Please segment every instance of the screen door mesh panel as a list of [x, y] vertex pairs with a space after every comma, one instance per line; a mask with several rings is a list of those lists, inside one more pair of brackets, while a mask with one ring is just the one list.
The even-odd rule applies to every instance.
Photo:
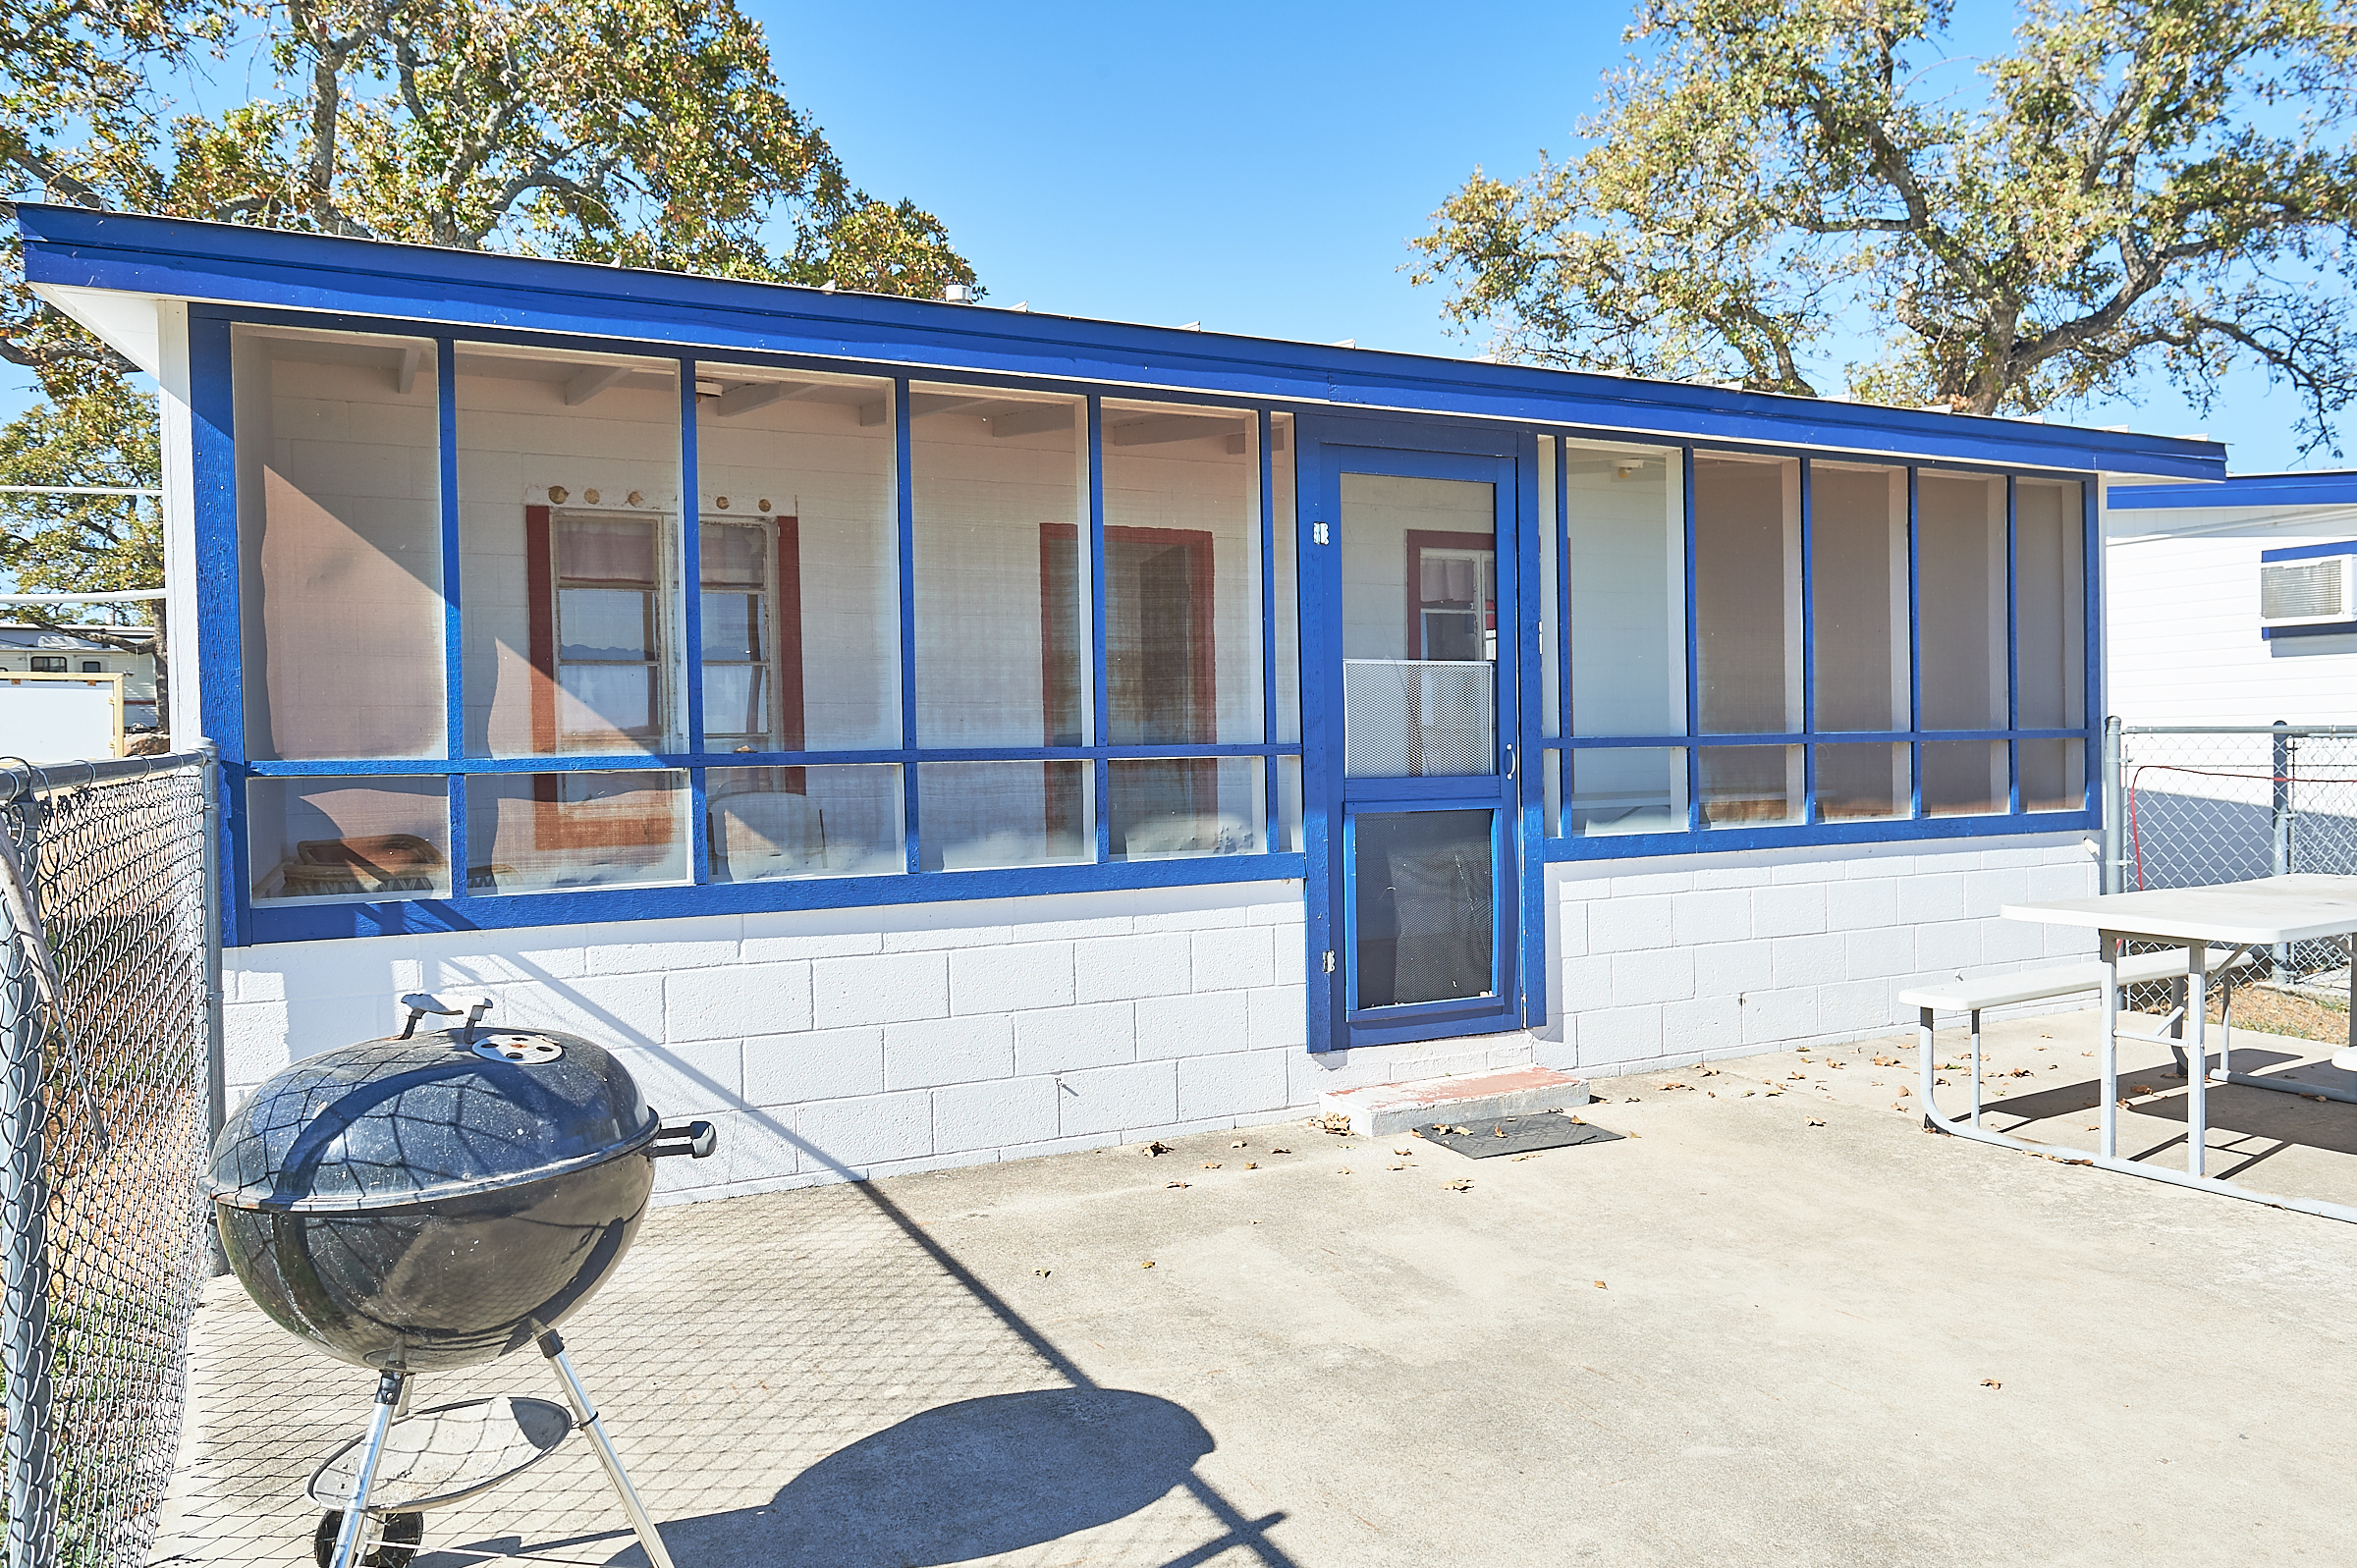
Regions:
[[1494, 666], [1482, 661], [1344, 660], [1345, 775], [1366, 778], [1485, 775], [1497, 772], [1493, 693]]
[[2272, 621], [2316, 618], [2339, 614], [2343, 603], [2343, 575], [2349, 567], [2348, 559], [2336, 557], [2311, 562], [2271, 564], [2261, 567], [2262, 620]]

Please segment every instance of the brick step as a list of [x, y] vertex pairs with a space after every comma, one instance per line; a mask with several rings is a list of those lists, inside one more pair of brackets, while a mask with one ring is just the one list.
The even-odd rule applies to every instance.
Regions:
[[1320, 1095], [1320, 1110], [1348, 1116], [1352, 1133], [1364, 1136], [1389, 1136], [1428, 1122], [1520, 1115], [1586, 1105], [1593, 1098], [1585, 1081], [1547, 1067], [1525, 1066], [1408, 1082], [1376, 1085]]

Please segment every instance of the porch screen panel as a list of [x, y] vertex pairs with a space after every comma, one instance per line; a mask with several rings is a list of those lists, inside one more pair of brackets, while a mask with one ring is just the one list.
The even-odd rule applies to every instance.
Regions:
[[[1804, 727], [1798, 463], [1795, 460], [1698, 454], [1695, 461], [1694, 570], [1699, 729], [1705, 733], [1796, 732]], [[1706, 748], [1701, 755], [1706, 826], [1794, 821], [1805, 795], [1805, 774], [1800, 747]]]
[[[1814, 729], [1819, 731], [1897, 731], [1911, 729], [1906, 473], [1900, 468], [1817, 461], [1810, 468], [1811, 590], [1815, 683]], [[1888, 742], [1820, 746], [1816, 752], [1815, 787], [1819, 818], [1829, 821], [1904, 816], [1911, 806], [1911, 748]]]
[[[1928, 730], [2007, 729], [2006, 485], [2001, 476], [1925, 471], [1917, 478], [1918, 620], [1920, 637], [1921, 728]], [[1922, 747], [1922, 793], [1927, 814], [1949, 815], [2003, 811], [2010, 794], [2004, 742], [1948, 740]]]
[[796, 767], [712, 768], [706, 775], [707, 824], [714, 880], [740, 882], [785, 878], [899, 874], [904, 870], [904, 800], [900, 767], [892, 763]]
[[422, 758], [446, 755], [437, 366], [434, 344], [422, 340], [238, 326], [232, 336], [239, 500], [239, 537], [247, 751], [256, 759]]
[[474, 775], [466, 783], [470, 885], [478, 893], [510, 893], [686, 882], [688, 875], [686, 846], [687, 776], [676, 770]]
[[710, 752], [836, 750], [898, 746], [900, 738], [899, 604], [891, 382], [698, 362], [696, 398], [704, 745]]
[[1117, 746], [1258, 741], [1261, 737], [1260, 446], [1257, 421], [1246, 411], [1106, 400], [1104, 406], [1105, 540], [1105, 744]]
[[1297, 743], [1301, 737], [1300, 722], [1296, 509], [1296, 478], [1292, 416], [1276, 412], [1270, 420], [1271, 524], [1274, 530], [1274, 621], [1272, 628], [1276, 707], [1269, 726], [1269, 740]]
[[[927, 747], [1039, 747], [1088, 744], [1094, 737], [1086, 406], [1080, 398], [918, 383], [910, 394], [913, 579], [915, 588], [916, 745]], [[1054, 863], [1094, 858], [1094, 770], [1077, 764], [1006, 763], [935, 764], [920, 769], [920, 864], [927, 868]]]
[[443, 777], [374, 775], [337, 778], [257, 778], [247, 781], [245, 829], [252, 898], [258, 903], [338, 902], [449, 896], [451, 890], [447, 782]]
[[[1686, 732], [1686, 581], [1681, 455], [1672, 449], [1568, 442], [1564, 455], [1565, 542], [1560, 568], [1567, 577], [1569, 733], [1575, 737], [1678, 735]], [[1675, 748], [1580, 748], [1551, 770], [1562, 816], [1550, 813], [1549, 832], [1572, 835], [1684, 831], [1687, 821], [1685, 753]], [[1552, 600], [1556, 584], [1549, 578], [1544, 592]]]
[[[675, 362], [468, 344], [456, 356], [467, 750], [471, 755], [520, 756], [678, 750], [685, 730], [681, 565], [680, 399]], [[572, 814], [581, 822], [605, 820], [592, 812]]]
[[[2017, 723], [2018, 729], [2076, 729], [2085, 726], [2084, 499], [2079, 483], [2026, 478], [2015, 481], [2013, 557], [2017, 662]], [[2082, 809], [2085, 803], [2086, 748], [2082, 740], [2047, 738], [2017, 741], [2017, 767], [2022, 808], [2033, 811]]]

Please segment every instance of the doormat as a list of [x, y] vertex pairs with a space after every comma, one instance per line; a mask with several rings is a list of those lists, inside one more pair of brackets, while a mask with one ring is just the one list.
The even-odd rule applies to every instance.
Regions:
[[1469, 1158], [1481, 1159], [1622, 1139], [1622, 1135], [1555, 1110], [1517, 1116], [1419, 1124], [1414, 1130], [1426, 1142], [1440, 1144]]

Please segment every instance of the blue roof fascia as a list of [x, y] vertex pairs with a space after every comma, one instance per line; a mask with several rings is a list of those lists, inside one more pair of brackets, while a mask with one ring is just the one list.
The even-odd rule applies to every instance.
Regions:
[[17, 206], [30, 282], [211, 302], [565, 335], [630, 339], [727, 351], [789, 353], [1137, 386], [1181, 388], [1252, 398], [1623, 429], [1669, 436], [1911, 456], [1934, 460], [2206, 480], [2223, 477], [2225, 449], [2217, 443], [1747, 393], [1677, 383], [1252, 338], [575, 262], [510, 256], [36, 204]]
[[2357, 505], [2357, 470], [2327, 470], [2323, 471], [2233, 475], [2217, 484], [2112, 485], [2106, 499], [2110, 510], [2175, 510]]

